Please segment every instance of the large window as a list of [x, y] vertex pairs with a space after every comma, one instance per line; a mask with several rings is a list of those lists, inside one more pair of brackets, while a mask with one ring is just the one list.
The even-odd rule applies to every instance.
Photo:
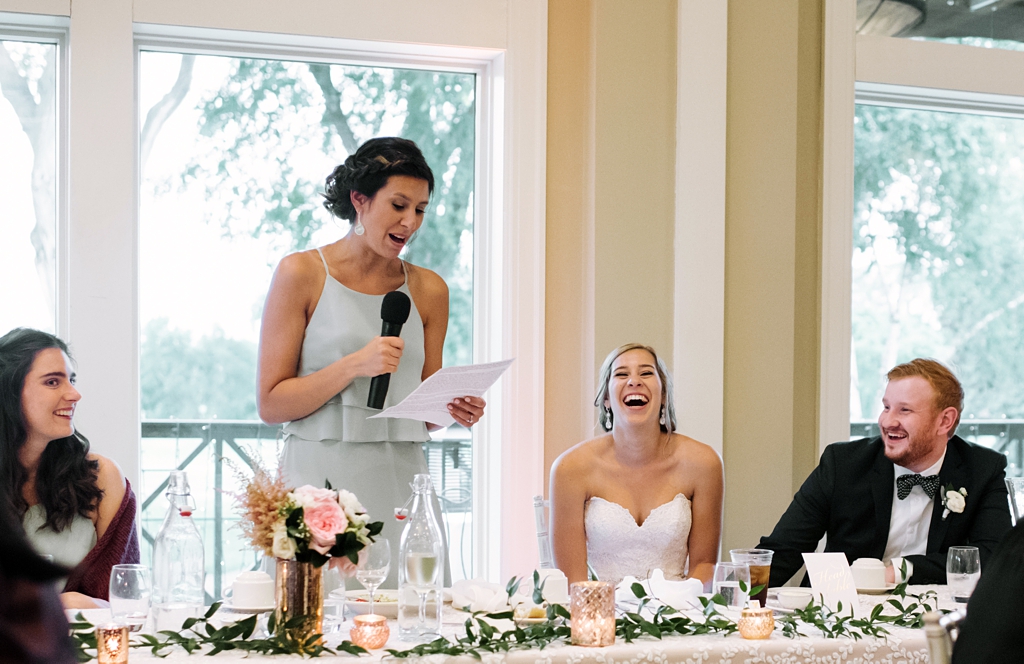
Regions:
[[0, 199], [3, 203], [0, 215], [0, 299], [0, 335], [17, 326], [33, 327], [51, 332], [56, 331], [57, 305], [57, 129], [59, 49], [58, 43], [16, 38], [3, 39], [0, 32]]
[[[472, 362], [476, 77], [471, 73], [375, 67], [148, 51], [140, 52], [140, 285], [143, 521], [145, 550], [158, 529], [167, 503], [160, 496], [168, 469], [186, 467], [197, 498], [209, 554], [208, 591], [215, 596], [238, 572], [256, 563], [255, 555], [241, 544], [230, 502], [217, 489], [233, 490], [234, 481], [222, 458], [244, 467], [247, 447], [258, 447], [267, 459], [275, 455], [277, 428], [259, 424], [255, 404], [255, 368], [261, 310], [274, 267], [285, 253], [327, 244], [349, 230], [321, 207], [323, 178], [364, 140], [378, 135], [401, 135], [419, 143], [438, 180], [425, 223], [430, 227], [407, 248], [405, 258], [440, 273], [451, 289], [451, 313], [444, 355], [445, 365]], [[472, 459], [469, 433], [452, 428], [438, 433], [426, 447], [428, 462], [448, 512], [453, 575], [472, 577]]]
[[885, 372], [896, 364], [917, 357], [934, 357], [949, 364], [963, 383], [966, 396], [961, 433], [1009, 454], [1012, 474], [1021, 473], [1020, 445], [1024, 426], [1024, 389], [1019, 378], [1024, 370], [1024, 347], [1020, 342], [1024, 321], [1024, 274], [1020, 267], [1024, 246], [1024, 120], [858, 104], [855, 119], [855, 196], [852, 317], [854, 368], [851, 384], [851, 421], [873, 420], [879, 412]]

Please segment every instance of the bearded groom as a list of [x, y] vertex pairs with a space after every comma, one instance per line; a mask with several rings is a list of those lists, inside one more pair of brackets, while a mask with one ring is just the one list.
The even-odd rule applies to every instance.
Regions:
[[884, 560], [887, 582], [894, 582], [895, 571], [905, 559], [912, 584], [946, 583], [946, 556], [949, 546], [968, 545], [979, 547], [982, 565], [1011, 527], [1005, 482], [1006, 456], [965, 441], [954, 434], [963, 408], [963, 390], [957, 378], [941, 363], [927, 359], [917, 359], [890, 370], [879, 421], [880, 437], [830, 444], [771, 534], [762, 538], [758, 548], [774, 550], [770, 586], [783, 585], [803, 565], [802, 553], [814, 551], [822, 535], [827, 535], [825, 551], [845, 553], [850, 561], [864, 557]]

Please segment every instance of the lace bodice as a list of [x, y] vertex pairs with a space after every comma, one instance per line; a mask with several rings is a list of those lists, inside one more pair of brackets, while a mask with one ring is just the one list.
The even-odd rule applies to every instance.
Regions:
[[685, 576], [688, 537], [691, 525], [691, 502], [680, 492], [670, 501], [652, 510], [645, 521], [639, 527], [627, 508], [599, 497], [593, 497], [587, 501], [584, 520], [587, 541], [588, 561], [600, 580], [617, 584], [625, 576], [633, 576], [645, 580], [654, 569], [662, 569], [667, 579], [679, 579]]

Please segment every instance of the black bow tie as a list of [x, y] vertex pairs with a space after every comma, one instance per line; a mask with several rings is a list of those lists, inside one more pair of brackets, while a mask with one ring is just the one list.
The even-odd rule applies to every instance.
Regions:
[[918, 474], [907, 474], [896, 477], [897, 489], [897, 495], [900, 500], [905, 499], [911, 492], [914, 485], [920, 485], [929, 498], [934, 498], [939, 487], [940, 483], [938, 474], [925, 477]]

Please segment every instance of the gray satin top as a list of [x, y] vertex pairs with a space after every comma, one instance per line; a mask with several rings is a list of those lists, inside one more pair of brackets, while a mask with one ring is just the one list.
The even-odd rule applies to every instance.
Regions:
[[[317, 249], [327, 273], [321, 296], [305, 331], [298, 375], [305, 376], [324, 368], [340, 358], [360, 350], [381, 332], [381, 305], [385, 295], [369, 295], [349, 289], [331, 276], [322, 252]], [[430, 439], [424, 422], [395, 418], [366, 419], [379, 412], [366, 406], [371, 377], [359, 377], [317, 410], [306, 417], [284, 424], [284, 432], [309, 441], [334, 440], [349, 442], [403, 441], [422, 442]], [[400, 402], [420, 384], [425, 355], [423, 323], [414, 303], [401, 333], [405, 346], [397, 371], [392, 374], [384, 407], [388, 408]], [[407, 280], [398, 290], [410, 296]]]
[[56, 531], [44, 526], [47, 514], [45, 507], [41, 503], [29, 507], [21, 520], [27, 538], [38, 553], [52, 555], [57, 564], [70, 568], [77, 566], [97, 543], [97, 533], [92, 520], [79, 514], [75, 515], [70, 524], [64, 530]]

